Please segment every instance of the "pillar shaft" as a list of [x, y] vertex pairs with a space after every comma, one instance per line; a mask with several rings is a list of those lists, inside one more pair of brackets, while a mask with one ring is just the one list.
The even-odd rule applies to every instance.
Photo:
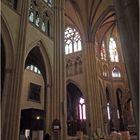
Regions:
[[[15, 57], [15, 63], [13, 64], [13, 68], [9, 74], [12, 76], [10, 76], [11, 78], [11, 89], [6, 91], [5, 96], [6, 94], [6, 98], [4, 98], [2, 109], [3, 114], [2, 117], [3, 124], [2, 125], [2, 139], [5, 140], [19, 140], [20, 121], [20, 103], [22, 84], [23, 75], [24, 65], [24, 56], [25, 44], [25, 40], [27, 20], [28, 5], [28, 1], [26, 0], [22, 3], [22, 12], [20, 20], [20, 25], [18, 42]], [[6, 79], [6, 80], [10, 80], [10, 79]], [[7, 76], [6, 78], [8, 78]]]
[[[52, 97], [53, 109], [52, 122], [54, 119], [58, 119], [60, 122], [61, 126], [61, 130], [58, 135], [58, 139], [61, 140], [65, 140], [66, 138], [66, 115], [64, 111], [63, 111], [65, 104], [66, 95], [65, 94], [65, 85], [64, 62], [64, 0], [55, 0], [54, 3], [54, 61], [53, 78], [53, 95]], [[55, 136], [53, 134], [53, 140], [55, 140]]]
[[91, 132], [96, 131], [97, 128], [101, 128], [102, 133], [103, 131], [103, 120], [102, 113], [101, 102], [99, 88], [99, 83], [97, 77], [96, 60], [94, 44], [93, 42], [87, 42], [85, 45], [84, 55], [85, 63], [85, 67], [87, 86], [86, 84], [87, 90], [88, 95], [87, 95], [89, 106], [88, 104], [89, 112], [89, 119], [91, 126]]
[[138, 131], [138, 119], [139, 110], [138, 112], [139, 94], [139, 67], [138, 69], [139, 65], [139, 30], [138, 32], [139, 26], [139, 13], [138, 4], [137, 0], [114, 0], [115, 4], [115, 8], [117, 16], [119, 28], [121, 42], [122, 44], [122, 48], [124, 56], [125, 63], [128, 76], [129, 83], [131, 96], [133, 103], [134, 112], [137, 129], [137, 133]]

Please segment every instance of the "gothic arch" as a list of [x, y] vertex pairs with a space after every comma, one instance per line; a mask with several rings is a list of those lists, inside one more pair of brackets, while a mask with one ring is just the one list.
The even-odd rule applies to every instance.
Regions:
[[77, 131], [81, 130], [85, 135], [87, 130], [86, 120], [87, 116], [86, 103], [85, 98], [81, 90], [74, 82], [70, 81], [66, 83], [67, 87], [67, 123], [68, 131], [68, 135], [73, 136], [75, 136]]
[[[10, 92], [11, 86], [12, 74], [14, 70], [15, 56], [15, 52], [14, 43], [12, 35], [10, 31], [10, 29], [5, 18], [4, 17], [2, 13], [1, 20], [1, 34], [2, 44], [1, 48], [2, 46], [4, 50], [5, 60], [1, 60], [4, 61], [5, 61], [4, 64], [4, 76], [3, 81], [4, 79], [3, 88], [3, 95], [5, 94], [9, 94]], [[5, 84], [6, 82], [6, 86]]]
[[[52, 83], [52, 70], [51, 65], [50, 58], [48, 54], [44, 44], [42, 40], [38, 40], [40, 41], [35, 41], [34, 43], [30, 44], [26, 51], [25, 57], [24, 60], [24, 64], [26, 60], [29, 53], [36, 47], [38, 47], [43, 58], [44, 63], [45, 67], [44, 78], [46, 77], [47, 74], [47, 85], [49, 85], [49, 87]], [[46, 72], [46, 75], [45, 74]]]
[[[45, 116], [43, 120], [49, 124], [50, 122], [49, 118], [51, 114], [51, 105], [52, 96], [54, 95], [51, 95], [52, 81], [52, 72], [51, 63], [48, 55], [47, 50], [43, 42], [43, 41], [40, 40], [33, 43], [28, 46], [25, 47], [27, 47], [25, 51], [24, 64], [25, 68], [30, 65], [32, 64], [37, 67], [40, 71], [44, 80], [44, 110], [43, 110], [47, 116], [47, 117]], [[47, 131], [49, 130], [49, 125], [44, 125], [44, 130]]]
[[2, 13], [1, 20], [1, 34], [3, 41], [5, 49], [6, 61], [6, 69], [10, 69], [12, 68], [14, 63], [15, 53], [14, 43], [12, 35], [10, 31], [9, 25], [8, 25], [6, 20], [3, 15]]
[[85, 93], [81, 86], [76, 82], [73, 80], [70, 79], [66, 81], [66, 86], [71, 83], [78, 87], [80, 90], [86, 101]]
[[[10, 110], [9, 105], [10, 104], [11, 104], [10, 98], [12, 98], [13, 94], [14, 93], [11, 93], [13, 86], [14, 74], [15, 58], [15, 51], [13, 38], [9, 27], [6, 20], [2, 13], [1, 18], [1, 38], [3, 42], [1, 49], [3, 46], [4, 50], [4, 54], [5, 60], [1, 60], [4, 61], [4, 66], [3, 70], [4, 74], [3, 81], [3, 85], [1, 93], [2, 94], [1, 98], [2, 104], [2, 113], [3, 111], [1, 118], [2, 126], [1, 124], [3, 135], [7, 129], [5, 128], [6, 126], [7, 121], [8, 121], [5, 117]], [[4, 135], [1, 136], [4, 137]]]

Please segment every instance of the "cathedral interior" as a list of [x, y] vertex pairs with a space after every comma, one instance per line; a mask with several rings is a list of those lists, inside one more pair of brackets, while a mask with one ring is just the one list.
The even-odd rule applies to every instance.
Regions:
[[139, 0], [2, 0], [1, 3], [1, 93], [1, 136], [2, 140], [22, 140], [21, 135], [29, 136], [31, 140], [43, 140], [46, 133], [50, 135], [51, 140], [98, 140], [102, 139], [107, 140], [111, 140], [110, 134], [114, 128], [122, 134], [122, 140], [139, 140]]

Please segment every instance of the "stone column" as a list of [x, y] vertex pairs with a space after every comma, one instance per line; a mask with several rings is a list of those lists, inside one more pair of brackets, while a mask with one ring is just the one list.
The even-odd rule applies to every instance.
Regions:
[[56, 119], [60, 121], [61, 129], [57, 135], [55, 134], [57, 133], [53, 133], [52, 138], [54, 140], [66, 140], [66, 111], [64, 111], [64, 108], [66, 108], [66, 98], [65, 85], [64, 62], [64, 0], [55, 0], [54, 3], [54, 54], [54, 58], [53, 77], [53, 83], [52, 102], [53, 106], [52, 111], [52, 122]]
[[93, 42], [86, 42], [85, 45], [84, 52], [85, 68], [86, 76], [86, 80], [87, 86], [86, 84], [87, 89], [85, 90], [87, 90], [88, 108], [89, 119], [90, 123], [91, 132], [92, 134], [94, 130], [95, 132], [97, 128], [101, 128], [101, 130], [104, 134], [103, 121], [102, 110], [101, 103], [99, 87], [99, 83], [97, 77], [96, 60], [94, 44]]
[[122, 48], [124, 56], [125, 63], [128, 76], [129, 84], [131, 92], [131, 95], [133, 103], [134, 112], [137, 129], [138, 132], [138, 125], [139, 116], [138, 118], [139, 112], [138, 108], [139, 100], [139, 59], [139, 12], [138, 1], [136, 0], [114, 0], [117, 17], [118, 25], [119, 25], [120, 39], [122, 44]]
[[[15, 57], [15, 63], [13, 64], [13, 68], [8, 74], [12, 75], [9, 77], [12, 77], [10, 83], [11, 81], [11, 88], [10, 90], [6, 90], [5, 95], [7, 96], [4, 98], [4, 102], [2, 108], [2, 130], [2, 140], [19, 140], [20, 121], [20, 103], [22, 84], [23, 75], [24, 65], [24, 56], [25, 44], [26, 26], [27, 22], [28, 4], [28, 0], [24, 0], [24, 2], [22, 2], [22, 13], [20, 19], [20, 23], [19, 32], [18, 43], [16, 47], [15, 45], [16, 50]], [[8, 80], [10, 80], [9, 78]]]

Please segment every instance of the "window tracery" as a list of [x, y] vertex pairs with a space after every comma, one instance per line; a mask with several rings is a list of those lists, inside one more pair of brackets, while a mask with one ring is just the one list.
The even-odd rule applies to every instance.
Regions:
[[51, 26], [51, 13], [46, 4], [45, 6], [44, 3], [41, 3], [44, 1], [40, 0], [31, 0], [29, 12], [29, 22], [33, 24], [36, 27], [46, 34], [48, 36], [50, 36]]
[[72, 53], [77, 52], [82, 50], [81, 39], [80, 35], [79, 34], [76, 29], [69, 27], [67, 27], [65, 31], [65, 37], [64, 35], [65, 45], [65, 53], [66, 55]]
[[66, 74], [67, 78], [69, 76], [78, 75], [76, 74], [81, 74], [83, 72], [82, 63], [82, 58], [80, 56], [76, 56], [78, 57], [73, 57], [75, 58], [71, 59], [66, 60]]

